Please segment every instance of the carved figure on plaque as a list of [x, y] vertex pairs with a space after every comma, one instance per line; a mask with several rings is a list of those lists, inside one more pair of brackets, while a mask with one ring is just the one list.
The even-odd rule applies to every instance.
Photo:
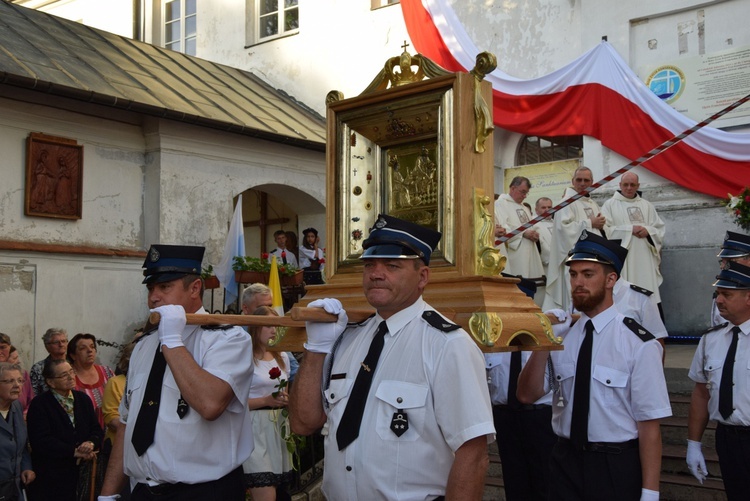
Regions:
[[436, 172], [436, 164], [430, 159], [427, 147], [422, 146], [420, 155], [416, 160], [414, 168], [410, 174], [407, 183], [411, 188], [414, 195], [414, 205], [431, 205], [436, 203], [437, 199]]

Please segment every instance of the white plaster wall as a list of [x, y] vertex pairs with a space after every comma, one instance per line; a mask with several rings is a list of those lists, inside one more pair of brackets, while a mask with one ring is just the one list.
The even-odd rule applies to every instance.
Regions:
[[[0, 226], [3, 240], [143, 250], [154, 242], [203, 245], [207, 247], [205, 262], [217, 263], [221, 257], [233, 208], [232, 198], [246, 189], [263, 185], [279, 185], [297, 211], [308, 206], [311, 216], [304, 222], [324, 222], [325, 178], [324, 153], [178, 123], [147, 119], [142, 127], [131, 124], [0, 98], [0, 145], [3, 155], [0, 171], [4, 183], [0, 198]], [[42, 358], [46, 352], [39, 339], [48, 327], [63, 326], [71, 336], [79, 332], [89, 332], [108, 341], [121, 342], [131, 336], [134, 328], [142, 325], [147, 315], [145, 287], [141, 284], [143, 259], [0, 250], [0, 331], [10, 334], [28, 363]], [[77, 221], [24, 217], [25, 139], [31, 130], [72, 138], [84, 145], [83, 218]], [[103, 363], [113, 364], [117, 350], [103, 346], [99, 354]]]
[[371, 82], [383, 66], [387, 58], [397, 56], [402, 52], [401, 46], [408, 37], [399, 4], [371, 11], [369, 1], [335, 0], [300, 1], [300, 30], [298, 34], [246, 47], [247, 1], [199, 3], [198, 22], [198, 56], [221, 63], [251, 71], [274, 86], [282, 89], [322, 114], [325, 112], [325, 95], [334, 88], [344, 93], [345, 97], [357, 96]]
[[[152, 183], [148, 183], [145, 205], [149, 207], [159, 207], [158, 211], [149, 210], [146, 214], [147, 225], [155, 230], [147, 233], [150, 241], [173, 242], [206, 246], [206, 261], [213, 263], [220, 262], [233, 209], [233, 198], [245, 190], [271, 184], [285, 186], [283, 193], [288, 193], [285, 203], [300, 212], [308, 208], [312, 214], [324, 212], [325, 190], [325, 162], [324, 153], [285, 146], [265, 141], [203, 129], [198, 136], [192, 126], [171, 122], [149, 124], [148, 157], [159, 160], [146, 167], [146, 175], [159, 179], [158, 194]], [[304, 206], [294, 203], [301, 198], [309, 202]], [[159, 220], [153, 220], [157, 212]]]
[[[143, 181], [142, 173], [144, 141], [139, 127], [50, 108], [42, 108], [0, 97], [0, 147], [3, 152], [3, 189], [0, 193], [0, 209], [2, 220], [3, 239], [48, 243], [62, 243], [100, 247], [138, 248], [143, 238], [141, 217]], [[66, 220], [24, 216], [24, 198], [26, 154], [26, 139], [31, 131], [73, 139], [83, 146], [83, 199], [82, 220]]]
[[88, 26], [93, 26], [103, 30], [123, 36], [132, 37], [133, 33], [132, 11], [133, 7], [133, 0], [61, 0], [50, 2], [43, 0], [30, 0], [18, 3], [23, 6], [36, 9], [38, 4], [43, 4], [37, 9], [53, 15], [81, 23]]

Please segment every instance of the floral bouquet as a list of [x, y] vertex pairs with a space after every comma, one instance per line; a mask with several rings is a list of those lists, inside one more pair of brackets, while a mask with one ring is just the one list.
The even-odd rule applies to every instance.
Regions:
[[[282, 419], [280, 426], [281, 439], [285, 441], [287, 450], [292, 458], [292, 466], [294, 470], [298, 470], [300, 459], [298, 451], [306, 446], [306, 437], [297, 435], [291, 432], [288, 417], [288, 410], [285, 406], [280, 412]], [[269, 376], [271, 380], [279, 380], [275, 387], [277, 390], [272, 393], [272, 397], [277, 397], [282, 390], [288, 386], [288, 380], [281, 378], [282, 373], [279, 367], [274, 367], [269, 370]]]
[[729, 213], [734, 216], [734, 222], [745, 231], [750, 231], [750, 188], [746, 186], [737, 196], [729, 194], [727, 199], [722, 200], [721, 204], [726, 206]]

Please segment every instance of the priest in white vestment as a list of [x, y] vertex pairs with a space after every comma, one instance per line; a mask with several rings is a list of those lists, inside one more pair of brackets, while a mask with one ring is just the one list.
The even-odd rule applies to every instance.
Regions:
[[642, 198], [638, 192], [639, 184], [638, 175], [627, 171], [620, 179], [620, 190], [614, 193], [612, 197], [602, 205], [602, 214], [606, 217], [609, 227], [608, 238], [621, 239], [623, 247], [628, 248], [628, 254], [620, 276], [631, 283], [653, 292], [657, 303], [661, 303], [659, 287], [663, 279], [660, 271], [661, 249], [665, 231], [665, 225], [652, 204]]
[[[539, 234], [534, 228], [529, 228], [504, 242], [507, 259], [504, 273], [531, 279], [537, 279], [543, 277], [544, 273], [538, 246]], [[518, 176], [512, 179], [507, 194], [501, 194], [495, 204], [495, 214], [496, 222], [507, 231], [511, 231], [528, 222], [533, 218], [531, 211], [523, 202], [531, 188], [531, 184], [528, 178]], [[535, 299], [541, 305], [541, 300], [544, 296], [543, 289], [537, 288]]]
[[[571, 302], [570, 283], [565, 262], [568, 256], [568, 252], [574, 247], [584, 229], [606, 238], [610, 237], [606, 223], [606, 219], [602, 214], [597, 203], [586, 195], [557, 212], [554, 217], [554, 221], [547, 278], [546, 293], [542, 309], [546, 311], [553, 309], [561, 309], [565, 311], [570, 311]], [[587, 167], [579, 167], [573, 175], [572, 187], [567, 187], [563, 199], [567, 199], [583, 191], [593, 184], [593, 176], [591, 170]]]
[[[534, 225], [534, 229], [536, 229], [539, 235], [539, 247], [542, 264], [546, 275], [548, 275], [548, 269], [552, 239], [552, 235], [553, 221], [552, 217], [548, 217]], [[551, 208], [553, 204], [551, 199], [546, 197], [541, 197], [536, 201], [535, 208], [535, 212], [538, 217]]]

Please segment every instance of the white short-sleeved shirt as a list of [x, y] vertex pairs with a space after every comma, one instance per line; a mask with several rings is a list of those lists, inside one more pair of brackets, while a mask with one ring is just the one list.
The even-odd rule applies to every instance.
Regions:
[[657, 339], [668, 337], [668, 333], [659, 313], [656, 297], [652, 294], [648, 294], [642, 289], [639, 291], [633, 288], [632, 284], [621, 277], [617, 281], [613, 289], [613, 300], [618, 311], [626, 317], [629, 317], [634, 319], [645, 328]]
[[[181, 482], [191, 484], [219, 479], [241, 465], [251, 454], [253, 447], [252, 431], [247, 405], [253, 372], [252, 342], [248, 334], [238, 327], [206, 330], [199, 326], [187, 325], [183, 332], [183, 342], [200, 367], [231, 385], [235, 397], [221, 416], [213, 421], [206, 421], [192, 408], [181, 420], [176, 412], [180, 391], [168, 365], [164, 377], [158, 419], [153, 443], [142, 456], [138, 456], [132, 444], [132, 436], [156, 350], [160, 343], [156, 332], [146, 336], [136, 344], [130, 362], [126, 391], [119, 408], [120, 418], [126, 425], [124, 447], [124, 470], [133, 482], [156, 484]], [[206, 314], [202, 307], [197, 313]]]
[[[285, 352], [280, 352], [281, 357], [284, 362], [285, 369], [281, 368], [275, 359], [269, 360], [255, 360], [253, 379], [248, 398], [258, 398], [267, 396], [278, 390], [277, 386], [279, 385], [281, 378], [289, 382], [289, 355]], [[270, 370], [277, 367], [281, 372], [281, 377], [274, 379], [270, 379]]]
[[[507, 405], [508, 401], [508, 384], [511, 360], [511, 352], [502, 352], [500, 353], [485, 353], [485, 368], [487, 372], [487, 381], [492, 405]], [[547, 373], [545, 371], [545, 390], [549, 391], [534, 403], [538, 405], [550, 405], [552, 401], [552, 393], [549, 389]], [[524, 367], [533, 352], [525, 351], [521, 354], [522, 367]]]
[[299, 267], [297, 258], [294, 253], [287, 249], [282, 249], [276, 248], [269, 253], [269, 262], [271, 262], [271, 256], [274, 255], [276, 256], [278, 265], [282, 265], [284, 262], [282, 256], [282, 252], [286, 252], [286, 262], [296, 267]]
[[[625, 325], [625, 317], [613, 306], [591, 319], [595, 329], [593, 342], [588, 439], [592, 442], [624, 442], [638, 437], [637, 422], [671, 416], [671, 409], [662, 364], [662, 346], [654, 339], [644, 341]], [[561, 437], [569, 439], [577, 358], [585, 333], [584, 326], [590, 318], [583, 313], [580, 318], [564, 335], [564, 350], [551, 352], [556, 381], [560, 385], [555, 389], [552, 422], [553, 431]]]
[[[375, 332], [382, 319], [378, 314], [361, 325], [348, 327], [334, 353], [329, 386], [323, 390], [329, 418], [324, 428], [326, 461], [322, 489], [327, 498], [338, 501], [364, 499], [423, 500], [444, 494], [455, 451], [468, 440], [485, 435], [491, 441], [494, 437], [494, 428], [481, 351], [463, 330], [443, 331], [430, 325], [423, 317], [424, 312], [443, 318], [421, 299], [387, 319], [388, 332], [368, 396], [358, 438], [342, 451], [337, 450], [336, 433], [357, 373], [366, 355]], [[389, 428], [396, 412], [407, 413], [409, 429], [399, 437]], [[326, 374], [331, 360], [330, 354], [326, 361]]]
[[694, 356], [689, 373], [689, 378], [697, 383], [705, 383], [709, 392], [708, 410], [710, 419], [729, 425], [750, 426], [750, 319], [739, 326], [741, 330], [738, 339], [733, 375], [733, 398], [734, 410], [728, 419], [724, 419], [718, 410], [719, 390], [725, 359], [733, 336], [732, 330], [735, 326], [728, 322], [702, 336]]

